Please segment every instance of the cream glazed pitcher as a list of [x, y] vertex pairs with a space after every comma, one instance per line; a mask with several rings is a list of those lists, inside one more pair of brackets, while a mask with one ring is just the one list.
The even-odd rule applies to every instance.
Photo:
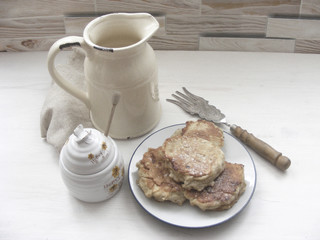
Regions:
[[[50, 49], [48, 55], [48, 69], [53, 79], [59, 86], [72, 95], [84, 102], [90, 111], [90, 117], [93, 124], [98, 130], [104, 132], [107, 126], [108, 118], [112, 108], [112, 97], [114, 93], [120, 94], [120, 100], [115, 111], [112, 124], [110, 131], [110, 136], [119, 139], [126, 139], [140, 136], [150, 131], [158, 122], [161, 114], [161, 110], [158, 92], [158, 74], [155, 53], [147, 41], [159, 28], [159, 24], [155, 18], [149, 14], [145, 13], [136, 13], [132, 14], [124, 13], [115, 13], [102, 16], [95, 19], [88, 24], [84, 30], [83, 37], [71, 36], [63, 38], [55, 42]], [[84, 62], [84, 73], [87, 89], [87, 91], [82, 91], [62, 77], [55, 67], [55, 58], [60, 51], [68, 47], [78, 47], [83, 49], [86, 55]]]

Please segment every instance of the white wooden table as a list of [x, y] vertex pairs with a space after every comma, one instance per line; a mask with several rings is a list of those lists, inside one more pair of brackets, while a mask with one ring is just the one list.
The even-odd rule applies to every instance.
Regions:
[[[70, 196], [61, 179], [58, 166], [58, 153], [40, 137], [40, 112], [43, 102], [50, 87], [51, 80], [46, 67], [46, 52], [14, 53], [0, 53], [0, 176], [0, 239], [150, 239], [283, 239], [320, 239], [320, 230], [318, 226], [320, 219], [320, 177], [319, 173], [320, 165], [320, 55], [264, 53], [202, 52], [191, 52], [157, 51], [159, 70], [159, 85], [163, 111], [161, 120], [155, 130], [170, 125], [184, 122], [193, 118], [172, 104], [165, 101], [174, 91], [184, 86], [196, 94], [202, 96], [223, 110], [230, 122], [240, 125], [267, 142], [292, 160], [292, 164], [287, 172], [281, 172], [250, 150], [256, 164], [257, 176], [256, 190], [250, 203], [241, 213], [231, 220], [215, 227], [200, 229], [188, 229], [171, 226], [156, 219], [144, 211], [132, 196], [127, 179], [118, 194], [108, 201], [96, 204], [83, 203]], [[131, 155], [144, 137], [125, 141], [116, 141], [128, 167]]]

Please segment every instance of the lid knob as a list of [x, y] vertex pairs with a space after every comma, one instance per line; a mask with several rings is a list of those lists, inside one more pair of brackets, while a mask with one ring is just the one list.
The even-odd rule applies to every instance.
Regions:
[[79, 144], [85, 142], [85, 143], [89, 143], [93, 140], [92, 137], [92, 132], [90, 130], [84, 129], [82, 124], [79, 124], [74, 130], [75, 139], [73, 140]]

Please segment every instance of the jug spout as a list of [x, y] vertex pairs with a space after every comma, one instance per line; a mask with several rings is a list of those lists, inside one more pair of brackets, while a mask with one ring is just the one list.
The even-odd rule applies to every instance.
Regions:
[[140, 37], [142, 41], [146, 41], [153, 36], [158, 29], [159, 28], [159, 24], [157, 20], [151, 15], [146, 13], [138, 13], [134, 15], [133, 16], [134, 20], [131, 22], [136, 26], [136, 30], [140, 36]]

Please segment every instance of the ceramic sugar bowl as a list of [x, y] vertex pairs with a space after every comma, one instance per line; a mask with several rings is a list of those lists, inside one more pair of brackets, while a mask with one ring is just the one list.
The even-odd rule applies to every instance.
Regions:
[[118, 192], [122, 184], [124, 176], [124, 167], [123, 160], [114, 141], [110, 137], [106, 137], [100, 132], [95, 129], [89, 128], [84, 128], [81, 124], [73, 131], [75, 132], [71, 135], [62, 149], [60, 155], [59, 165], [63, 181], [73, 196], [85, 202], [99, 202], [110, 198]]

